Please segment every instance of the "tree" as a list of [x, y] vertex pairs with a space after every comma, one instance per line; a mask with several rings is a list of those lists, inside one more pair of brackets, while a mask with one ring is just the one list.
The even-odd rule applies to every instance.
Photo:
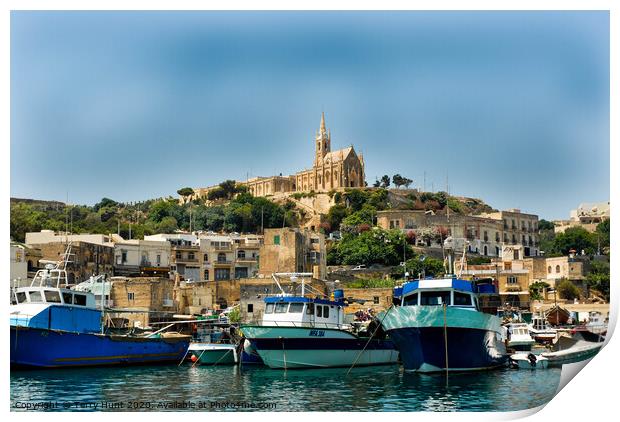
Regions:
[[581, 227], [572, 227], [565, 230], [565, 232], [556, 235], [553, 241], [552, 248], [553, 252], [560, 253], [563, 255], [567, 255], [572, 248], [579, 253], [583, 250], [587, 254], [591, 255], [595, 253], [597, 245], [595, 237], [596, 236]]
[[98, 212], [101, 208], [110, 207], [117, 207], [119, 204], [115, 201], [109, 198], [104, 197], [100, 202], [95, 204], [93, 207], [94, 211]]
[[426, 256], [421, 255], [417, 255], [412, 258], [406, 261], [406, 268], [410, 273], [413, 277], [418, 277], [420, 273], [425, 275], [423, 276], [434, 276], [432, 277], [443, 275], [445, 271], [444, 264], [442, 260]]
[[413, 251], [402, 233], [397, 230], [392, 230], [388, 231], [378, 228], [362, 232], [358, 234], [344, 234], [342, 240], [333, 246], [328, 253], [328, 261], [333, 265], [337, 264], [354, 265], [358, 265], [362, 264], [366, 265], [379, 264], [387, 266], [394, 266], [399, 264], [403, 259], [403, 252], [408, 257], [413, 256]]
[[392, 178], [392, 183], [398, 188], [405, 184], [403, 182], [403, 177], [399, 174], [395, 174]]
[[194, 194], [194, 190], [193, 189], [189, 187], [185, 187], [178, 190], [177, 189], [177, 193], [181, 196], [186, 197]]
[[542, 292], [550, 287], [548, 283], [540, 281], [531, 284], [529, 287], [530, 296], [531, 300], [543, 300], [543, 297]]
[[600, 241], [600, 247], [603, 251], [607, 250], [607, 254], [609, 253], [610, 241], [610, 221], [611, 220], [607, 219], [597, 225], [595, 233], [596, 236], [597, 246], [598, 249], [598, 244]]
[[373, 187], [377, 187], [377, 188], [381, 186], [381, 183], [377, 178], [373, 184]]
[[571, 281], [566, 279], [561, 279], [557, 285], [556, 289], [561, 298], [568, 300], [573, 300], [579, 298], [581, 293], [578, 287], [575, 286]]
[[590, 271], [586, 277], [586, 282], [591, 290], [595, 290], [604, 296], [606, 301], [609, 302], [610, 298], [610, 266], [608, 262], [600, 261], [592, 261], [590, 267]]
[[390, 177], [387, 175], [383, 175], [381, 179], [381, 184], [380, 186], [384, 188], [388, 188], [390, 185]]
[[549, 230], [553, 231], [555, 226], [553, 222], [548, 221], [544, 219], [540, 219], [538, 223], [538, 227], [539, 231], [544, 231]]
[[337, 204], [330, 208], [326, 216], [326, 221], [329, 225], [331, 231], [339, 230], [342, 221], [348, 214], [348, 210], [345, 205]]

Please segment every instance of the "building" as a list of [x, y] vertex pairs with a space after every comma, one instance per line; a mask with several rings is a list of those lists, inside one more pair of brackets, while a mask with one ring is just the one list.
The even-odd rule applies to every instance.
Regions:
[[260, 254], [259, 274], [264, 277], [268, 277], [277, 272], [311, 272], [316, 279], [324, 280], [326, 276], [326, 261], [325, 238], [323, 234], [312, 232], [306, 229], [284, 228], [280, 229], [265, 229], [264, 242], [260, 249]]
[[467, 265], [461, 276], [466, 279], [485, 278], [489, 277], [496, 280], [500, 298], [500, 303], [494, 305], [500, 307], [506, 306], [523, 309], [530, 309], [530, 294], [529, 290], [530, 280], [529, 270], [523, 266], [522, 261], [498, 261], [492, 264], [472, 265]]
[[[311, 168], [303, 170], [289, 176], [282, 176], [256, 177], [236, 182], [247, 186], [249, 192], [256, 196], [267, 196], [299, 192], [328, 192], [332, 190], [341, 190], [347, 187], [365, 187], [365, 166], [362, 154], [357, 154], [352, 145], [332, 152], [331, 143], [331, 132], [326, 128], [324, 112], [321, 117], [320, 127], [314, 138], [314, 156]], [[209, 191], [216, 187], [194, 188], [194, 195], [180, 198], [181, 202], [206, 197]]]
[[25, 242], [27, 245], [40, 244], [54, 243], [81, 242], [85, 242], [93, 244], [108, 246], [113, 246], [113, 241], [123, 239], [114, 234], [109, 235], [95, 234], [71, 234], [54, 232], [53, 230], [42, 230], [39, 232], [28, 232], [25, 236]]
[[202, 256], [202, 276], [201, 280], [218, 281], [254, 277], [258, 275], [259, 253], [260, 247], [262, 243], [262, 236], [254, 235], [244, 235], [233, 234], [229, 235], [200, 235], [199, 239], [200, 249]]
[[116, 242], [114, 246], [115, 253], [114, 264], [114, 276], [157, 276], [168, 277], [170, 270], [170, 261], [171, 245], [169, 241], [151, 240], [125, 240]]
[[173, 234], [160, 234], [145, 236], [144, 239], [150, 241], [168, 242], [171, 246], [170, 253], [170, 268], [171, 278], [178, 274], [182, 280], [191, 280], [195, 281], [202, 280], [201, 268], [203, 264], [200, 249], [200, 244], [196, 235], [187, 233], [175, 233]]
[[152, 322], [163, 320], [169, 320], [177, 310], [173, 299], [174, 291], [174, 282], [170, 279], [158, 277], [139, 277], [135, 278], [119, 277], [112, 277], [110, 296], [115, 309], [119, 311], [112, 314], [112, 318], [124, 319], [128, 320], [130, 326], [146, 327]]
[[610, 218], [610, 202], [588, 203], [581, 203], [578, 208], [570, 211], [570, 220], [560, 220], [554, 221], [554, 229], [555, 233], [563, 233], [567, 228], [576, 227], [582, 227], [590, 232], [594, 232], [598, 224]]
[[[92, 243], [84, 241], [72, 241], [70, 254], [67, 265], [67, 278], [69, 284], [76, 284], [86, 280], [91, 276], [102, 274], [113, 274], [114, 269], [113, 265], [114, 261], [114, 247], [96, 243]], [[51, 263], [58, 263], [64, 259], [67, 248], [66, 242], [49, 242], [42, 244], [29, 244], [28, 246], [36, 248], [41, 251], [40, 265], [47, 261]]]
[[[435, 247], [441, 247], [442, 242], [448, 235], [455, 239], [467, 239], [467, 252], [494, 257], [503, 257], [507, 254], [512, 254], [512, 259], [521, 259], [525, 256], [534, 256], [538, 254], [538, 217], [534, 215], [521, 213], [517, 210], [503, 211], [481, 215], [439, 214], [417, 210], [386, 210], [377, 212], [377, 226], [386, 229], [399, 229], [405, 231], [412, 231], [416, 236], [416, 244], [420, 246]], [[462, 248], [457, 241], [457, 248]]]
[[11, 287], [23, 287], [28, 281], [28, 265], [26, 257], [26, 246], [15, 242], [10, 242], [10, 277]]

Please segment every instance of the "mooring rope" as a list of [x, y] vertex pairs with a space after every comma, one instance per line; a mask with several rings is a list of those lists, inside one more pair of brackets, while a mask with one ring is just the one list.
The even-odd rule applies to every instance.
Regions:
[[351, 366], [347, 372], [347, 376], [353, 368], [357, 362], [362, 353], [363, 353], [370, 342], [378, 330], [382, 325], [382, 323], [385, 318], [392, 308], [394, 308], [394, 307], [393, 303], [388, 309], [377, 326], [372, 334], [369, 338], [362, 350], [360, 351], [356, 357], [356, 358]]
[[445, 355], [445, 362], [446, 378], [448, 375], [449, 370], [448, 357], [448, 350], [447, 329], [447, 305], [445, 304], [443, 305], [444, 311], [444, 333]]

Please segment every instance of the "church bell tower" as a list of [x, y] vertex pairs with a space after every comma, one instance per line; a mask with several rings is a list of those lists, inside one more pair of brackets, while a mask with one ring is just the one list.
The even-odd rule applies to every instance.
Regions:
[[322, 113], [320, 128], [316, 135], [315, 142], [315, 161], [314, 166], [319, 167], [323, 165], [323, 159], [327, 153], [331, 151], [331, 136], [330, 132], [326, 130], [324, 113]]

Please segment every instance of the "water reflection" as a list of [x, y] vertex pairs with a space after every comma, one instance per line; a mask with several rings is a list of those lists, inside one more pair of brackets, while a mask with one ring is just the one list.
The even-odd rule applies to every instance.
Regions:
[[272, 402], [279, 411], [495, 411], [519, 410], [539, 406], [552, 398], [559, 382], [560, 369], [537, 371], [500, 370], [478, 373], [450, 374], [447, 381], [444, 374], [427, 375], [405, 372], [398, 366], [389, 366], [353, 369], [348, 376], [346, 367], [316, 370], [272, 370], [264, 367], [200, 366], [183, 365], [122, 368], [91, 368], [43, 371], [18, 371], [11, 374], [11, 403], [22, 401], [98, 401], [117, 402], [131, 400], [157, 403], [177, 401], [208, 402]]

